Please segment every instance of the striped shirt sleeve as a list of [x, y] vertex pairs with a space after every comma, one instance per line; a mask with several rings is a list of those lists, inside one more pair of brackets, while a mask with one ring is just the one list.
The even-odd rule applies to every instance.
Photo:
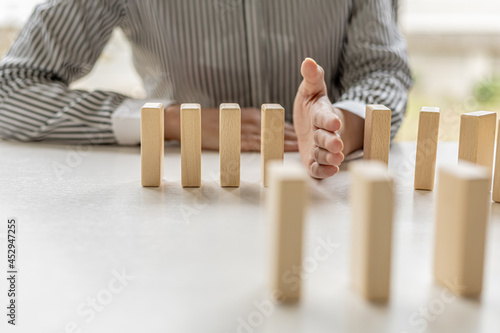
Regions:
[[335, 105], [364, 117], [364, 109], [366, 104], [384, 104], [392, 110], [391, 140], [393, 139], [402, 123], [406, 109], [407, 93], [412, 84], [412, 80], [406, 56], [406, 43], [398, 28], [392, 2], [388, 0], [354, 0], [352, 12], [340, 64], [340, 84], [344, 92]]
[[126, 97], [114, 92], [69, 90], [69, 84], [89, 73], [94, 65], [111, 35], [114, 27], [118, 25], [125, 15], [124, 3], [116, 0], [55, 0], [37, 6], [28, 22], [11, 48], [0, 63], [0, 136], [7, 140], [28, 141], [46, 140], [91, 143], [117, 143], [112, 130], [111, 117], [112, 113]]

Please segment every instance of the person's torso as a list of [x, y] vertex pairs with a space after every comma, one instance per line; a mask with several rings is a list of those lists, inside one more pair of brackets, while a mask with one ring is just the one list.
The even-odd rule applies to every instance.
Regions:
[[214, 107], [223, 102], [237, 102], [243, 107], [250, 106], [260, 107], [262, 103], [281, 103], [287, 111], [287, 119], [291, 118], [294, 96], [301, 81], [300, 66], [305, 56], [313, 57], [324, 69], [330, 97], [334, 100], [339, 97], [338, 78], [339, 64], [352, 4], [350, 0], [218, 0], [213, 1], [193, 0], [129, 0], [127, 17], [121, 26], [132, 44], [135, 66], [142, 78], [149, 97], [173, 99], [179, 103], [190, 102], [200, 103], [204, 107]]

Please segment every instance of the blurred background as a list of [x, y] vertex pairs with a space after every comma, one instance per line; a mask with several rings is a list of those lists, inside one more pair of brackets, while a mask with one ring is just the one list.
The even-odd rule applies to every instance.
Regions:
[[[418, 113], [421, 106], [440, 106], [441, 112], [440, 141], [458, 140], [459, 119], [460, 113], [483, 110], [500, 112], [500, 0], [401, 0], [399, 7], [399, 21], [401, 28], [407, 39], [410, 63], [415, 80], [415, 85], [410, 94], [406, 119], [396, 139], [400, 141], [416, 140]], [[100, 88], [117, 91], [136, 98], [145, 97], [141, 82], [132, 65], [130, 48], [120, 31], [115, 31], [114, 35], [91, 74], [73, 84], [73, 88], [90, 89]], [[10, 46], [34, 7], [40, 0], [1, 0], [0, 5], [0, 54], [4, 53]]]

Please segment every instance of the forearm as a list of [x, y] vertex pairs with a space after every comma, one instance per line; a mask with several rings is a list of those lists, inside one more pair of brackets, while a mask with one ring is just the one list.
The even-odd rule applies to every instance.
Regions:
[[164, 124], [164, 136], [165, 140], [175, 140], [180, 141], [180, 105], [172, 105], [166, 108], [165, 107]]
[[391, 129], [391, 140], [393, 139], [402, 123], [406, 109], [408, 91], [411, 85], [411, 77], [407, 76], [401, 71], [376, 71], [366, 76], [348, 89], [346, 91], [337, 103], [341, 103], [344, 101], [358, 101], [366, 105], [371, 104], [382, 104], [392, 110]]
[[[203, 149], [213, 150], [217, 150], [219, 146], [219, 108], [207, 108], [202, 110], [201, 124], [202, 130], [201, 136]], [[180, 141], [180, 105], [171, 105], [165, 109], [164, 125], [164, 136], [165, 140], [173, 140]]]
[[[346, 43], [341, 56], [339, 82], [343, 92], [340, 98], [335, 103], [353, 102], [366, 105], [371, 104], [382, 104], [392, 110], [391, 139], [393, 139], [402, 122], [405, 111], [408, 91], [412, 84], [412, 80], [406, 52], [406, 43], [403, 36], [400, 32], [396, 19], [392, 15], [394, 11], [392, 5], [395, 2], [376, 0], [372, 1], [356, 0], [353, 6], [353, 14], [346, 32]], [[346, 107], [344, 109], [352, 111], [362, 117], [364, 113], [364, 106], [356, 110]], [[377, 22], [377, 24], [368, 26], [369, 22]], [[371, 33], [365, 33], [369, 27]], [[336, 106], [343, 108], [340, 104]]]
[[28, 80], [23, 80], [22, 74], [12, 81], [13, 74], [3, 76], [0, 69], [0, 122], [4, 125], [0, 126], [0, 136], [7, 140], [22, 141], [38, 141], [42, 140], [55, 141], [70, 141], [74, 143], [91, 144], [104, 144], [117, 143], [113, 132], [111, 118], [113, 110], [119, 106], [125, 97], [119, 94], [110, 92], [94, 91], [90, 92], [70, 90], [67, 86], [59, 82], [51, 82], [40, 77], [33, 76]]
[[334, 112], [338, 115], [341, 121], [342, 126], [340, 130], [339, 129], [339, 134], [343, 141], [344, 146], [343, 150], [343, 154], [346, 156], [353, 152], [363, 148], [364, 132], [364, 119], [353, 113], [349, 111], [340, 109], [338, 108], [334, 108]]
[[[260, 133], [261, 129], [260, 124], [260, 109], [251, 107], [241, 108], [241, 151], [260, 151]], [[201, 136], [202, 142], [202, 148], [208, 150], [219, 150], [219, 108], [202, 108], [201, 124], [202, 130]], [[173, 105], [165, 108], [164, 127], [164, 136], [165, 140], [175, 140], [180, 141], [180, 105]], [[284, 145], [285, 151], [297, 151], [297, 138], [293, 129], [293, 125], [285, 122], [284, 130], [285, 140]]]

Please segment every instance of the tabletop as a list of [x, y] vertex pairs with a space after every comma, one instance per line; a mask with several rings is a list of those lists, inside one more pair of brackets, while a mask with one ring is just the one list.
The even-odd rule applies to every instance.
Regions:
[[[296, 305], [275, 304], [269, 293], [269, 222], [266, 217], [266, 196], [269, 191], [260, 184], [260, 153], [242, 153], [241, 184], [240, 188], [219, 188], [219, 157], [217, 152], [202, 152], [202, 187], [185, 189], [180, 186], [180, 148], [168, 143], [165, 150], [165, 177], [160, 188], [143, 188], [140, 184], [140, 147], [90, 146], [0, 142], [0, 253], [0, 271], [7, 272], [6, 229], [7, 219], [13, 217], [17, 219], [18, 281], [18, 308], [17, 327], [7, 325], [6, 308], [2, 306], [0, 331], [15, 332], [236, 332], [241, 333], [264, 332], [407, 332], [500, 332], [500, 204], [491, 203], [491, 218], [488, 226], [483, 294], [480, 299], [457, 298], [434, 282], [432, 276], [435, 192], [413, 191], [413, 179], [416, 144], [412, 142], [396, 143], [391, 146], [389, 168], [395, 179], [396, 204], [393, 237], [391, 298], [387, 304], [374, 304], [365, 301], [352, 289], [349, 270], [350, 228], [349, 192], [350, 178], [346, 162], [338, 175], [324, 181], [310, 181], [310, 203], [305, 223], [303, 282], [302, 298]], [[438, 151], [438, 165], [457, 162], [458, 144], [440, 143]], [[7, 280], [2, 278], [0, 282], [0, 304], [7, 304]], [[286, 153], [285, 163], [301, 160], [297, 153]]]

